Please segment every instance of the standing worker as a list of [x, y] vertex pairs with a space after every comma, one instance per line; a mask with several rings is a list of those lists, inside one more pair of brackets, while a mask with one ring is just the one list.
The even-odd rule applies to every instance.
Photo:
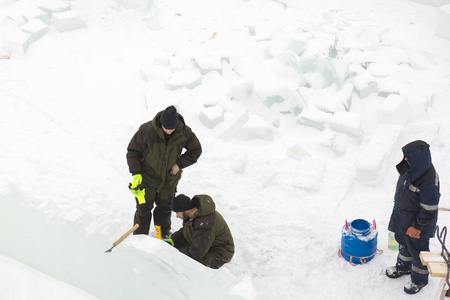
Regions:
[[[183, 117], [179, 114], [174, 106], [170, 106], [155, 115], [152, 121], [142, 124], [129, 143], [126, 156], [129, 170], [133, 177], [130, 189], [136, 196], [136, 211], [134, 217], [134, 224], [139, 223], [139, 227], [133, 234], [149, 234], [153, 206], [156, 204], [153, 214], [157, 238], [165, 238], [170, 235], [171, 223], [171, 204], [176, 192], [177, 185], [181, 177], [182, 169], [196, 163], [202, 152], [201, 144], [196, 136], [186, 124]], [[187, 149], [184, 153], [182, 148]]]
[[388, 229], [395, 233], [395, 238], [399, 245], [399, 251], [396, 266], [387, 268], [386, 275], [390, 278], [397, 278], [407, 274], [411, 274], [411, 279], [404, 287], [404, 291], [409, 294], [415, 294], [428, 284], [428, 268], [421, 263], [419, 255], [421, 251], [429, 251], [429, 239], [433, 237], [438, 215], [438, 207], [440, 196], [440, 185], [438, 175], [432, 163], [429, 145], [423, 141], [418, 140], [408, 144], [402, 148], [404, 158], [396, 167], [400, 175], [397, 183], [395, 196], [394, 198], [395, 202]]

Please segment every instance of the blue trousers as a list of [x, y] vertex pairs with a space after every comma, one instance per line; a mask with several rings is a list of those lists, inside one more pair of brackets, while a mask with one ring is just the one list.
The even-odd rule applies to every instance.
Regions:
[[422, 239], [422, 238], [417, 239], [409, 237], [405, 234], [397, 234], [396, 232], [395, 237], [399, 245], [399, 252], [396, 265], [398, 269], [403, 270], [411, 270], [411, 279], [414, 283], [421, 284], [428, 284], [428, 277], [429, 273], [427, 267], [422, 264], [419, 255], [421, 251], [429, 251], [429, 238]]

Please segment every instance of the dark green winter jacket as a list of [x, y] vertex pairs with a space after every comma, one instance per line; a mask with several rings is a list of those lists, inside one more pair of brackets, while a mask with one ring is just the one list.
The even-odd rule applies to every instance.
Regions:
[[[132, 138], [128, 146], [126, 155], [130, 173], [134, 174], [142, 174], [152, 187], [160, 190], [165, 186], [176, 185], [181, 176], [182, 170], [175, 175], [168, 174], [175, 163], [182, 169], [194, 164], [198, 159], [202, 152], [201, 144], [189, 126], [185, 125], [184, 118], [178, 114], [179, 118], [179, 122], [173, 133], [167, 139], [161, 125], [160, 119], [162, 111], [153, 118], [153, 120], [142, 125]], [[182, 154], [183, 148], [187, 150]]]
[[185, 254], [202, 263], [204, 256], [212, 254], [224, 262], [230, 262], [234, 253], [234, 242], [229, 228], [226, 222], [220, 213], [215, 210], [215, 204], [211, 197], [207, 195], [197, 195], [191, 198], [198, 210], [190, 219], [183, 221], [183, 227], [171, 236], [175, 247]]

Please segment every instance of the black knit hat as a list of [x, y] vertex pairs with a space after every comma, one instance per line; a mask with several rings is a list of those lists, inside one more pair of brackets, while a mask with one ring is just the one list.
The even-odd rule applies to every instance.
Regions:
[[195, 207], [192, 200], [187, 196], [183, 194], [180, 194], [173, 199], [171, 207], [173, 212], [183, 212], [191, 209]]
[[170, 130], [175, 129], [178, 123], [179, 119], [176, 109], [173, 105], [168, 107], [162, 112], [161, 117], [161, 123], [163, 127]]

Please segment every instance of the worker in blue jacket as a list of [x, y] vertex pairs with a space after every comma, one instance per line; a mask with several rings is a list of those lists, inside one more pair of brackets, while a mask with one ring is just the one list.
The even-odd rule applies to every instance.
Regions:
[[395, 238], [399, 245], [399, 251], [396, 266], [387, 268], [386, 275], [390, 278], [397, 278], [407, 274], [411, 274], [411, 280], [404, 286], [404, 291], [409, 294], [417, 294], [428, 282], [428, 268], [421, 263], [419, 255], [421, 251], [429, 251], [429, 239], [433, 238], [438, 216], [438, 207], [440, 196], [440, 184], [438, 175], [432, 163], [430, 150], [430, 146], [424, 141], [417, 140], [408, 144], [402, 148], [404, 158], [396, 167], [400, 175], [396, 187], [394, 207], [390, 220], [388, 229], [395, 233]]

